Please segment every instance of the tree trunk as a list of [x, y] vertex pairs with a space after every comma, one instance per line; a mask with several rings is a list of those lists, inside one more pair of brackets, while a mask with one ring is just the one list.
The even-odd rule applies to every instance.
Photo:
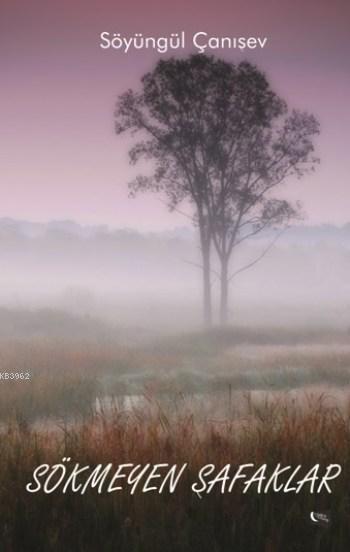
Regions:
[[210, 247], [210, 239], [207, 238], [201, 241], [202, 258], [203, 268], [203, 313], [204, 325], [208, 328], [212, 326], [212, 310], [211, 287], [211, 280]]
[[228, 297], [229, 293], [228, 270], [228, 259], [224, 257], [221, 260], [220, 288], [220, 324], [223, 326], [227, 325], [228, 321]]

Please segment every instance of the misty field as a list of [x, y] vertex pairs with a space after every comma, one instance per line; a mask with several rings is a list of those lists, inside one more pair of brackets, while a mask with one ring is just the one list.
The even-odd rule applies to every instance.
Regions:
[[[0, 369], [2, 376], [0, 383], [0, 421], [17, 420], [24, 424], [51, 422], [72, 422], [116, 406], [122, 410], [149, 405], [150, 401], [159, 401], [167, 412], [177, 408], [189, 408], [202, 415], [230, 417], [240, 415], [238, 395], [249, 392], [262, 396], [267, 392], [277, 394], [294, 394], [301, 390], [331, 393], [339, 404], [350, 381], [350, 353], [349, 332], [345, 330], [321, 328], [271, 328], [235, 327], [226, 329], [142, 338], [138, 329], [121, 332], [91, 318], [73, 317], [61, 312], [44, 310], [33, 313], [20, 311], [17, 315], [6, 311], [0, 312]], [[11, 379], [5, 374], [23, 374], [25, 379]]]
[[[0, 417], [2, 444], [0, 480], [1, 550], [8, 551], [156, 551], [261, 551], [346, 551], [349, 543], [350, 419], [350, 348], [348, 331], [315, 327], [281, 328], [232, 327], [225, 330], [154, 336], [142, 340], [137, 330], [121, 333], [92, 319], [68, 317], [63, 313], [44, 311], [17, 315], [24, 328], [19, 328], [15, 313], [2, 312], [0, 318], [1, 342], [0, 355], [1, 373], [29, 373], [29, 379], [0, 380]], [[98, 494], [94, 488], [83, 495], [68, 493], [30, 494], [24, 490], [36, 465], [61, 463], [63, 457], [69, 457], [83, 465], [115, 463], [189, 463], [187, 473], [174, 494]], [[211, 463], [220, 468], [227, 463], [238, 465], [246, 462], [310, 466], [341, 463], [343, 471], [332, 487], [333, 493], [265, 494], [235, 492], [221, 495], [218, 489], [201, 499], [190, 491], [190, 483], [203, 465]], [[329, 512], [332, 520], [329, 528], [313, 525], [310, 520], [311, 511]]]

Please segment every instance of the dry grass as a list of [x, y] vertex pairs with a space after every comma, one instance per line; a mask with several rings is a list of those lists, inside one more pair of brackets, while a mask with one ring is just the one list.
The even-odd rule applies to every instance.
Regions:
[[[0, 372], [30, 372], [30, 381], [0, 381], [1, 454], [0, 459], [0, 550], [6, 552], [89, 551], [152, 552], [340, 552], [349, 550], [350, 534], [349, 484], [350, 480], [350, 401], [349, 397], [350, 349], [346, 333], [319, 331], [272, 331], [235, 329], [226, 331], [165, 338], [156, 342], [121, 346], [110, 339], [55, 339], [43, 336], [0, 341]], [[26, 493], [25, 486], [31, 479], [33, 468], [40, 464], [60, 462], [65, 455], [82, 464], [115, 463], [190, 463], [184, 479], [174, 495], [114, 493], [110, 495], [87, 492], [85, 496], [55, 493], [51, 495]], [[246, 462], [311, 466], [315, 464], [342, 463], [343, 475], [335, 482], [332, 495], [289, 494], [243, 495], [237, 491], [227, 496], [215, 492], [200, 500], [189, 489], [202, 465], [213, 462], [219, 468], [228, 463], [236, 465]], [[309, 519], [311, 510], [332, 512], [332, 526], [326, 530], [311, 524]]]
[[145, 389], [150, 389], [164, 399], [180, 395], [190, 396], [227, 394], [229, 388], [233, 392], [243, 390], [282, 391], [308, 387], [331, 386], [342, 389], [350, 384], [350, 347], [347, 342], [347, 335], [329, 331], [309, 332], [307, 345], [303, 332], [276, 330], [274, 337], [268, 332], [253, 330], [232, 329], [222, 333], [196, 334], [164, 339], [147, 345], [121, 346], [110, 340], [103, 341], [54, 339], [50, 338], [14, 339], [0, 342], [0, 372], [21, 372], [30, 374], [30, 381], [0, 381], [0, 421], [5, 421], [14, 417], [29, 422], [44, 418], [69, 418], [88, 415], [94, 407], [96, 400], [107, 396], [112, 397], [137, 396], [143, 394]]
[[[170, 338], [144, 345], [120, 346], [110, 340], [55, 339], [39, 337], [2, 341], [0, 349], [0, 372], [31, 372], [31, 381], [0, 381], [1, 454], [0, 459], [0, 550], [7, 552], [93, 551], [148, 552], [344, 552], [350, 549], [350, 401], [349, 396], [350, 352], [347, 335], [334, 332], [271, 332], [238, 330]], [[31, 479], [33, 468], [42, 463], [58, 463], [65, 455], [82, 464], [115, 463], [190, 463], [184, 479], [174, 495], [114, 493], [110, 495], [87, 492], [85, 496], [55, 493], [51, 495], [26, 493], [25, 486]], [[238, 465], [246, 462], [310, 466], [317, 464], [341, 463], [343, 467], [342, 475], [334, 484], [332, 495], [289, 494], [243, 495], [237, 491], [225, 496], [215, 492], [200, 500], [189, 489], [200, 467], [208, 463], [216, 464], [218, 469], [227, 463]], [[331, 510], [332, 526], [326, 530], [311, 524], [309, 518], [312, 511]]]
[[[1, 551], [71, 551], [170, 552], [204, 552], [237, 550], [242, 552], [345, 551], [349, 549], [350, 413], [348, 402], [341, 410], [322, 395], [305, 395], [295, 398], [268, 396], [258, 401], [249, 394], [240, 398], [243, 416], [239, 419], [214, 421], [207, 419], [198, 420], [189, 412], [164, 412], [158, 403], [150, 400], [148, 409], [123, 411], [115, 409], [107, 414], [95, 415], [81, 424], [44, 431], [37, 431], [11, 423], [2, 434], [2, 452], [0, 462]], [[57, 493], [50, 495], [25, 493], [25, 486], [32, 478], [32, 469], [43, 462], [56, 463], [65, 455], [84, 465], [103, 463], [189, 463], [189, 468], [175, 494], [136, 494], [132, 497], [126, 492], [98, 495], [94, 490], [83, 496]], [[333, 486], [333, 494], [274, 494], [259, 495], [255, 493], [242, 494], [238, 489], [228, 496], [215, 492], [200, 500], [190, 490], [190, 485], [197, 477], [198, 470], [207, 463], [213, 463], [219, 468], [228, 463], [237, 465], [245, 462], [293, 465], [301, 464], [306, 468], [315, 464], [342, 463], [343, 473]], [[309, 523], [311, 510], [331, 510], [332, 526], [327, 530]]]

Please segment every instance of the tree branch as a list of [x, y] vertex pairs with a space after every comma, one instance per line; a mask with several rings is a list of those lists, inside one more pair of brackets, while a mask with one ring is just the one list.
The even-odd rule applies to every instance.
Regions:
[[[185, 263], [196, 267], [201, 269], [202, 271], [203, 267], [203, 266], [197, 263], [187, 260], [183, 259], [183, 263], [184, 261]], [[218, 278], [220, 277], [219, 273], [212, 269], [210, 269], [210, 273], [211, 273]]]
[[[171, 210], [176, 212], [187, 218], [193, 223], [193, 217], [190, 215], [189, 215], [176, 207], [171, 207]], [[160, 198], [158, 198], [158, 200], [169, 208], [169, 204], [167, 202]]]
[[250, 262], [239, 269], [229, 276], [228, 281], [229, 282], [231, 282], [237, 275], [246, 270], [250, 268], [259, 262], [272, 248], [281, 235], [284, 233], [287, 228], [287, 227], [281, 230], [270, 243], [256, 259]]

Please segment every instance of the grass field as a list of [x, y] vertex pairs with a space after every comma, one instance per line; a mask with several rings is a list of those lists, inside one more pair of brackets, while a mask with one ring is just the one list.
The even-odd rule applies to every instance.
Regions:
[[[1, 337], [0, 372], [29, 372], [30, 380], [0, 380], [1, 455], [0, 460], [0, 551], [41, 551], [204, 552], [249, 551], [276, 552], [349, 551], [350, 533], [350, 349], [347, 331], [303, 328], [287, 329], [231, 328], [227, 330], [154, 338], [140, 343], [137, 339], [120, 342], [109, 332], [92, 339], [90, 332], [72, 336], [41, 335]], [[54, 464], [69, 456], [83, 465], [134, 463], [188, 463], [189, 468], [174, 495], [113, 493], [100, 495], [91, 489], [82, 497], [76, 493], [28, 494], [25, 489], [35, 467], [42, 463]], [[344, 470], [333, 486], [333, 493], [265, 494], [235, 492], [223, 495], [215, 491], [201, 500], [188, 490], [201, 466], [212, 462], [219, 468], [227, 463], [238, 465], [246, 462], [310, 466], [340, 463]], [[330, 512], [332, 522], [329, 528], [312, 525], [310, 511]]]
[[[300, 399], [276, 398], [257, 403], [249, 395], [240, 399], [245, 405], [245, 415], [239, 420], [197, 420], [189, 411], [166, 414], [158, 403], [154, 404], [152, 410], [134, 409], [127, 411], [115, 409], [106, 416], [102, 414], [92, 416], [79, 425], [37, 430], [11, 423], [3, 430], [0, 479], [1, 549], [27, 551], [159, 551], [275, 551], [347, 551], [349, 546], [350, 405], [340, 409], [329, 403], [325, 397], [307, 396]], [[189, 463], [189, 470], [174, 494], [130, 494], [125, 491], [101, 495], [89, 489], [83, 496], [71, 493], [29, 494], [23, 489], [32, 479], [32, 470], [40, 464], [61, 462], [62, 457], [69, 457], [83, 465], [134, 463]], [[317, 464], [341, 463], [344, 472], [332, 487], [332, 493], [271, 494], [243, 493], [237, 490], [230, 494], [221, 494], [218, 490], [200, 499], [189, 490], [200, 468], [207, 463], [214, 463], [219, 469], [227, 463], [236, 465], [246, 462], [291, 465], [302, 464], [305, 469]], [[329, 529], [313, 525], [310, 520], [311, 511], [330, 512], [332, 523]]]
[[[322, 329], [273, 329], [267, 330], [236, 327], [223, 331], [187, 334], [153, 339], [141, 344], [129, 338], [127, 344], [118, 341], [118, 335], [97, 336], [92, 340], [90, 332], [73, 338], [36, 335], [26, 339], [20, 336], [0, 340], [0, 373], [25, 373], [28, 380], [0, 380], [0, 422], [16, 419], [28, 424], [45, 419], [71, 419], [90, 415], [106, 401], [131, 402], [137, 397], [138, 404], [146, 393], [168, 405], [180, 400], [194, 404], [200, 402], [200, 409], [205, 412], [224, 397], [226, 406], [229, 397], [241, 392], [282, 392], [305, 389], [321, 391], [331, 389], [336, 396], [350, 384], [350, 352], [349, 333]], [[231, 414], [224, 410], [221, 415]]]

